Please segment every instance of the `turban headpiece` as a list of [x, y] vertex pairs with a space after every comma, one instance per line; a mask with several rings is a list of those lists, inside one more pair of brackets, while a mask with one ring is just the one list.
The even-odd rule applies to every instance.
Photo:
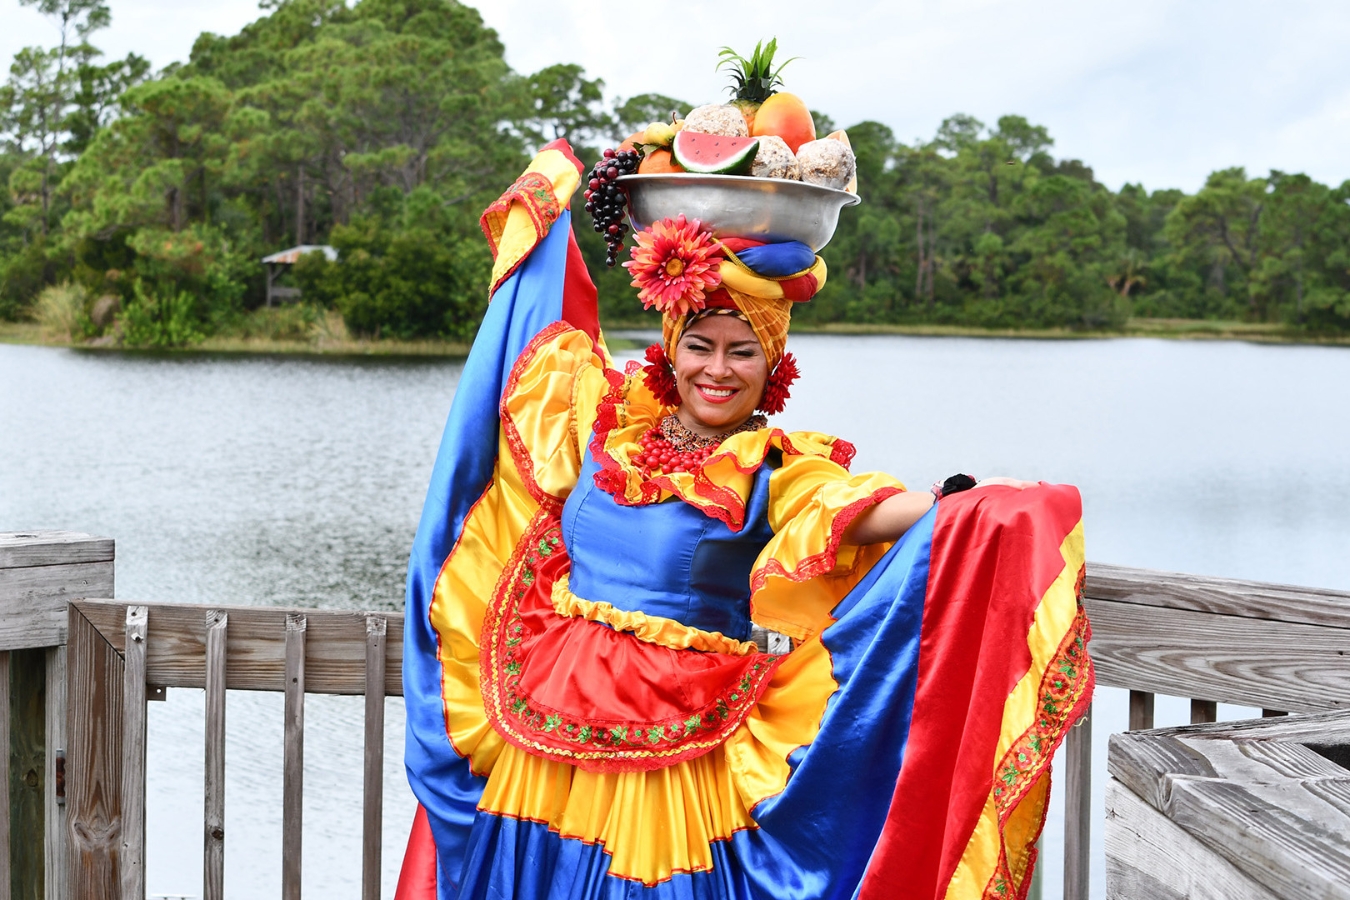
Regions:
[[806, 245], [798, 242], [767, 243], [741, 238], [714, 238], [695, 219], [691, 222], [681, 217], [656, 223], [637, 235], [632, 261], [626, 263], [646, 308], [656, 307], [663, 315], [663, 342], [648, 349], [647, 383], [661, 401], [673, 406], [679, 402], [669, 364], [681, 335], [690, 324], [708, 314], [734, 314], [744, 319], [753, 330], [767, 358], [770, 376], [760, 408], [770, 413], [779, 412], [797, 372], [794, 358], [784, 352], [793, 305], [809, 300], [825, 285], [826, 263]]

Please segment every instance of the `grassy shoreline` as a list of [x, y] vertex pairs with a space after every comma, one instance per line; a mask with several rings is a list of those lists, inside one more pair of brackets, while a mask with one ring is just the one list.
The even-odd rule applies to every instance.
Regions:
[[[799, 333], [854, 335], [903, 335], [910, 336], [1080, 340], [1134, 338], [1152, 338], [1178, 340], [1221, 340], [1269, 343], [1350, 346], [1350, 335], [1316, 335], [1287, 326], [1224, 321], [1161, 319], [1130, 319], [1122, 329], [1086, 332], [1066, 329], [989, 329], [961, 326], [929, 325], [884, 325], [837, 323], [794, 328]], [[407, 341], [383, 339], [369, 340], [328, 336], [305, 340], [258, 337], [216, 336], [189, 347], [163, 351], [170, 353], [252, 354], [350, 356], [464, 357], [470, 348], [466, 343], [438, 340]], [[101, 341], [83, 342], [51, 338], [37, 323], [0, 322], [0, 344], [35, 345], [106, 351], [132, 350]], [[654, 330], [659, 326], [653, 321], [608, 323], [608, 330]], [[608, 342], [613, 349], [625, 348], [634, 343], [617, 337]]]

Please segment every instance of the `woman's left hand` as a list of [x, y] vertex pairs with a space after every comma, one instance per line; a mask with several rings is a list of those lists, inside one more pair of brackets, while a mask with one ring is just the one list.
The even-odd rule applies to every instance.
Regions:
[[1036, 486], [1039, 482], [1021, 480], [1008, 477], [998, 476], [979, 480], [972, 489], [989, 486], [994, 486], [998, 485], [1011, 487], [1020, 490]]

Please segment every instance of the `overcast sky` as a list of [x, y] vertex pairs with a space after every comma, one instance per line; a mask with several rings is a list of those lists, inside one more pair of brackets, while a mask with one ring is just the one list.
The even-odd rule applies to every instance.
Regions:
[[[1350, 177], [1350, 0], [1224, 0], [952, 0], [948, 2], [837, 0], [603, 2], [599, 0], [489, 0], [477, 6], [503, 39], [511, 66], [525, 73], [555, 62], [577, 62], [606, 82], [609, 97], [657, 91], [696, 103], [720, 100], [724, 78], [713, 72], [718, 47], [727, 43], [747, 54], [757, 39], [776, 35], [786, 53], [802, 57], [786, 70], [788, 88], [843, 125], [870, 118], [888, 124], [903, 141], [930, 137], [945, 116], [965, 111], [990, 124], [1012, 112], [1049, 127], [1057, 156], [1078, 158], [1095, 168], [1098, 179], [1116, 189], [1125, 181], [1194, 191], [1211, 170], [1240, 164], [1261, 175], [1273, 168], [1305, 172], [1333, 186]], [[114, 24], [94, 39], [111, 57], [137, 51], [158, 66], [186, 58], [196, 34], [204, 30], [230, 34], [260, 14], [255, 0], [110, 0]], [[9, 60], [22, 45], [53, 43], [56, 30], [32, 9], [11, 0], [0, 0], [0, 57]]]

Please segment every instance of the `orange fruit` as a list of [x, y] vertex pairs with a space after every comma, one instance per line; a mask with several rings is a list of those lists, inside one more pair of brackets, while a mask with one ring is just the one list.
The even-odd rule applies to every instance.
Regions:
[[686, 171], [674, 162], [671, 151], [667, 149], [658, 149], [652, 151], [645, 156], [638, 167], [638, 174], [659, 174], [680, 173]]
[[645, 129], [633, 133], [626, 138], [621, 143], [617, 149], [621, 151], [632, 150], [638, 145], [645, 142]]
[[810, 112], [805, 103], [796, 95], [781, 91], [769, 97], [761, 105], [755, 115], [751, 136], [775, 135], [781, 137], [794, 154], [802, 144], [816, 139], [815, 125]]

